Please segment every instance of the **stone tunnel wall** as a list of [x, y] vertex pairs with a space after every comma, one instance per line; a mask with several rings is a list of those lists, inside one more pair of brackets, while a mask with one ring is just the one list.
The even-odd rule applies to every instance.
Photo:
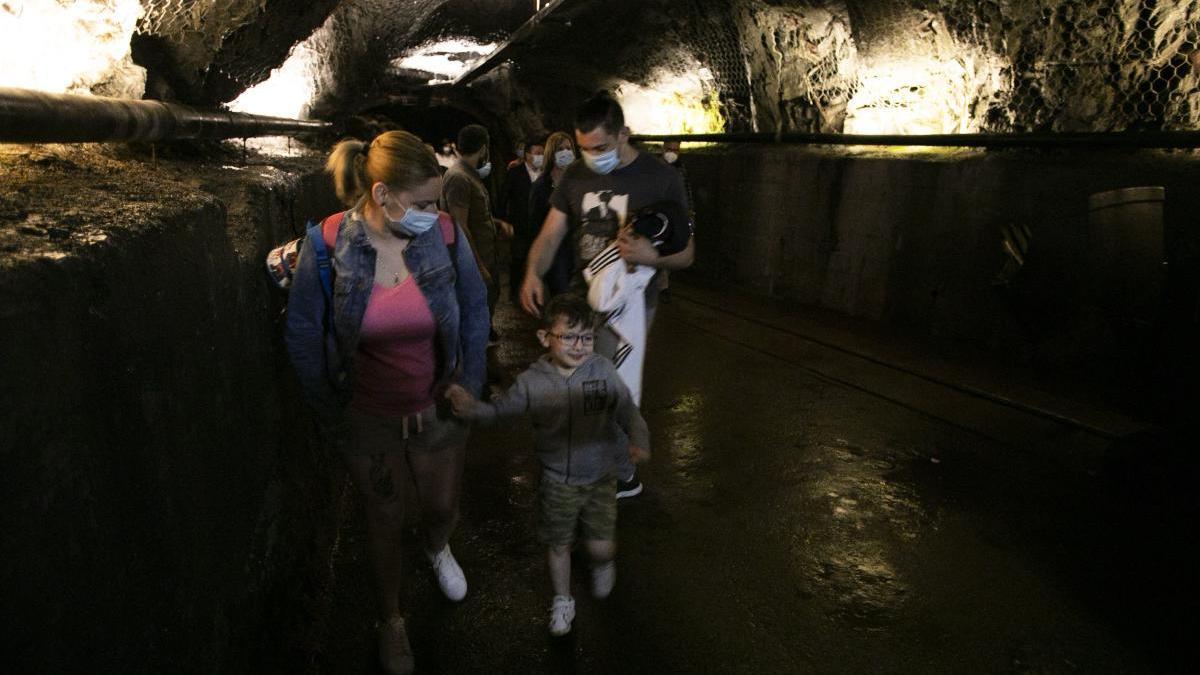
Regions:
[[115, 162], [96, 155], [35, 150], [31, 156], [6, 158], [0, 172], [0, 224], [6, 244], [0, 259], [0, 335], [5, 373], [0, 380], [0, 531], [0, 585], [4, 590], [2, 662], [8, 672], [298, 672], [316, 640], [344, 483], [336, 463], [314, 445], [284, 353], [278, 319], [283, 295], [268, 287], [261, 260], [268, 247], [292, 236], [304, 218], [335, 209], [327, 180], [302, 161], [281, 169], [231, 160], [226, 167], [183, 163]]
[[[1165, 186], [1166, 196], [1163, 219], [1165, 255], [1170, 263], [1161, 296], [1162, 320], [1195, 328], [1199, 236], [1193, 215], [1200, 211], [1200, 161], [1186, 154], [1149, 151], [1029, 151], [983, 152], [949, 151], [903, 155], [882, 151], [813, 150], [792, 146], [733, 146], [684, 155], [695, 198], [698, 253], [694, 272], [718, 282], [901, 327], [936, 344], [966, 348], [1002, 362], [1037, 366], [1042, 376], [1120, 361], [1127, 316], [1114, 319], [1104, 297], [1128, 291], [1122, 283], [1106, 282], [1092, 255], [1088, 196], [1094, 193], [1131, 186]], [[1023, 265], [1014, 267], [1002, 249], [1004, 230], [1027, 227], [1029, 242]], [[1167, 359], [1187, 359], [1194, 347], [1167, 344]], [[1157, 223], [1146, 220], [1136, 226], [1150, 233]], [[1137, 205], [1127, 211], [1138, 224]]]

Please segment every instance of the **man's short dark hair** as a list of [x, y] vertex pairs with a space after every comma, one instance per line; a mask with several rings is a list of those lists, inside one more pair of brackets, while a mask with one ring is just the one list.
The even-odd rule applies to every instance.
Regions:
[[583, 133], [589, 133], [599, 127], [603, 127], [606, 132], [612, 134], [618, 134], [625, 126], [623, 111], [619, 103], [608, 93], [603, 91], [595, 94], [582, 103], [577, 110], [574, 125], [575, 129]]
[[567, 327], [573, 327], [579, 326], [583, 329], [593, 329], [595, 324], [595, 316], [593, 310], [585, 299], [577, 295], [571, 294], [561, 294], [551, 299], [542, 311], [541, 328], [545, 330], [552, 330], [560, 318], [565, 320]]
[[486, 128], [477, 124], [472, 124], [464, 127], [459, 131], [457, 139], [457, 147], [460, 154], [466, 155], [470, 155], [475, 153], [488, 144], [489, 136]]
[[530, 149], [535, 146], [544, 146], [545, 142], [545, 136], [539, 136], [537, 137], [530, 137], [525, 140], [525, 152], [530, 152]]

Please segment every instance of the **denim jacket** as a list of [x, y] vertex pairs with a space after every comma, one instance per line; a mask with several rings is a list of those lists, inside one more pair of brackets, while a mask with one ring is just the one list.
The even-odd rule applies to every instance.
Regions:
[[[344, 411], [352, 396], [354, 377], [354, 358], [359, 340], [362, 321], [374, 285], [376, 250], [370, 245], [361, 214], [357, 208], [348, 211], [340, 226], [333, 254], [333, 331], [325, 331], [326, 304], [312, 243], [308, 238], [303, 242], [291, 285], [284, 334], [286, 345], [307, 402], [315, 411], [322, 430], [337, 437], [345, 426]], [[403, 254], [406, 265], [425, 298], [436, 323], [435, 352], [435, 397], [439, 398], [445, 387], [455, 382], [478, 396], [481, 392], [485, 375], [485, 349], [491, 328], [484, 284], [467, 237], [456, 224], [455, 259], [453, 264], [440, 227], [436, 225], [410, 241]]]

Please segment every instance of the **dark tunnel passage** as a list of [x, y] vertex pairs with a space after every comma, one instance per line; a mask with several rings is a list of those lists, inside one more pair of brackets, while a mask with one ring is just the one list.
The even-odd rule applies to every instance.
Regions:
[[437, 107], [421, 108], [388, 106], [371, 109], [363, 112], [369, 116], [381, 116], [394, 122], [398, 127], [409, 131], [436, 144], [442, 139], [455, 140], [460, 129], [470, 124], [479, 124], [483, 121], [469, 114], [451, 107]]
[[[1195, 444], [1200, 387], [1200, 7], [1188, 0], [1007, 0], [986, 3], [910, 0], [210, 0], [83, 0], [73, 3], [0, 1], [0, 631], [4, 672], [382, 673], [379, 649], [396, 613], [378, 611], [372, 490], [396, 489], [400, 611], [417, 673], [1168, 673], [1193, 671], [1198, 558], [1189, 544], [1200, 510]], [[649, 318], [640, 391], [651, 456], [628, 483], [615, 467], [601, 478], [637, 495], [596, 498], [615, 517], [615, 586], [606, 599], [594, 597], [592, 548], [568, 549], [575, 623], [564, 637], [549, 634], [555, 603], [543, 529], [550, 514], [546, 456], [533, 450], [545, 420], [473, 426], [461, 462], [461, 490], [449, 540], [469, 590], [455, 603], [427, 554], [439, 516], [417, 451], [382, 469], [343, 452], [373, 433], [364, 425], [342, 435], [320, 425], [287, 341], [289, 292], [263, 274], [271, 251], [343, 208], [324, 165], [337, 141], [402, 129], [438, 150], [471, 123], [487, 128], [491, 167], [471, 208], [516, 221], [518, 186], [548, 172], [510, 162], [517, 142], [561, 132], [584, 144], [576, 109], [599, 90], [621, 105], [630, 140], [615, 133], [618, 181], [634, 164], [685, 198], [695, 259], [670, 273], [641, 277]], [[464, 337], [471, 271], [492, 264], [497, 290], [491, 336], [471, 338], [486, 366], [486, 397], [506, 388], [557, 344], [585, 345], [521, 308], [521, 261], [542, 223], [511, 240], [489, 220], [495, 250], [423, 266], [401, 257], [440, 336], [438, 283], [451, 283]], [[572, 252], [601, 217], [632, 225], [651, 178], [612, 188], [592, 152], [552, 175]], [[334, 237], [334, 307], [360, 289], [405, 289], [396, 269], [352, 268]], [[480, 240], [461, 217], [459, 230], [435, 228], [422, 241], [453, 256]], [[365, 201], [340, 231], [384, 260]], [[609, 391], [588, 387], [545, 401], [599, 415]], [[454, 211], [441, 178], [426, 185], [431, 210]], [[678, 166], [664, 163], [664, 143], [682, 138]], [[570, 520], [573, 541], [600, 526]], [[449, 402], [417, 424], [449, 421]], [[573, 293], [590, 290], [575, 259]], [[402, 207], [417, 193], [385, 186]]]

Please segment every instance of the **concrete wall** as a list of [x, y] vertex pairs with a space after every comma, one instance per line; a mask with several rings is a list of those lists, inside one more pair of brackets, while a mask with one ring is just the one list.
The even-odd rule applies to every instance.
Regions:
[[[1091, 255], [1088, 195], [1123, 187], [1153, 185], [1166, 187], [1163, 227], [1169, 269], [1161, 318], [1178, 328], [1194, 331], [1200, 235], [1196, 228], [1200, 163], [1187, 154], [1150, 151], [951, 151], [825, 150], [775, 146], [732, 146], [684, 155], [696, 202], [698, 259], [694, 270], [708, 278], [850, 315], [901, 326], [934, 342], [975, 348], [1001, 360], [1049, 368], [1090, 368], [1100, 361], [1121, 360], [1124, 344], [1105, 304], [1107, 295], [1126, 290], [1119, 281], [1104, 280]], [[1032, 236], [1024, 266], [1000, 283], [1006, 259], [1000, 245], [1005, 225], [1024, 225]], [[1144, 222], [1134, 227], [1153, 233], [1158, 223]], [[1185, 343], [1168, 347], [1190, 354]]]
[[312, 175], [312, 163], [296, 163], [282, 171], [266, 165], [204, 166], [198, 163], [115, 162], [78, 156], [72, 149], [64, 155], [5, 157], [0, 224], [8, 244], [0, 259], [0, 338], [4, 374], [0, 379], [0, 532], [0, 586], [3, 590], [0, 662], [10, 672], [245, 672], [301, 670], [316, 637], [341, 502], [342, 474], [333, 459], [314, 446], [283, 350], [278, 319], [282, 296], [268, 287], [260, 260], [270, 244], [290, 237], [297, 220], [332, 209], [327, 180]]

